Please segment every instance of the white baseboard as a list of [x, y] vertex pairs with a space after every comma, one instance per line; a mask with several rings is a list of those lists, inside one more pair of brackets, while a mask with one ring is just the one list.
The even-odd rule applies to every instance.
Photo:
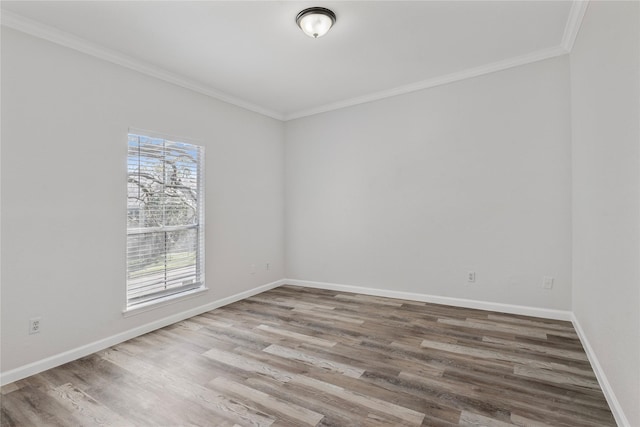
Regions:
[[285, 284], [295, 285], [305, 287], [332, 290], [416, 301], [493, 311], [551, 319], [568, 321], [572, 322], [582, 344], [618, 426], [627, 427], [631, 426], [625, 415], [587, 338], [577, 319], [571, 311], [566, 311], [498, 303], [489, 302], [405, 292], [330, 283], [291, 279], [281, 281]]
[[292, 279], [286, 279], [282, 282], [287, 284], [345, 292], [357, 293], [369, 295], [439, 304], [492, 311], [558, 320], [570, 321], [574, 318], [572, 312], [568, 311], [525, 306], [472, 300], [459, 298], [436, 296], [432, 295], [389, 290], [348, 285]]
[[152, 331], [217, 308], [249, 297], [286, 284], [315, 288], [417, 301], [515, 314], [551, 319], [571, 321], [574, 326], [618, 425], [622, 427], [631, 427], [582, 328], [572, 312], [566, 311], [465, 299], [397, 291], [321, 282], [291, 279], [282, 279], [197, 307], [172, 315], [97, 341], [0, 374], [0, 385], [5, 385], [88, 355]]
[[572, 312], [572, 322], [584, 349], [601, 388], [609, 405], [618, 426], [621, 427], [631, 427], [631, 425], [626, 417], [618, 400], [610, 384], [607, 379], [605, 374], [592, 347], [589, 342], [579, 322]]
[[152, 331], [220, 307], [252, 296], [274, 288], [286, 283], [284, 280], [279, 280], [212, 302], [184, 311], [114, 335], [38, 361], [4, 372], [0, 373], [0, 385], [4, 385], [86, 356], [109, 347]]

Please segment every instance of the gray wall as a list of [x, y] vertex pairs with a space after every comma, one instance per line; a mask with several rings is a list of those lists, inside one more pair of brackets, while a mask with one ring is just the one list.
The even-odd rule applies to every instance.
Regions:
[[[443, 86], [297, 120], [286, 122], [286, 273], [288, 278], [325, 282], [552, 309], [569, 310], [571, 306], [571, 184], [569, 60], [564, 56]], [[556, 286], [550, 291], [541, 288], [543, 276], [554, 276]], [[466, 284], [466, 274], [470, 269], [477, 272], [476, 284]]]
[[[283, 278], [283, 123], [273, 120], [59, 46], [2, 27], [2, 368], [3, 372], [184, 311]], [[127, 318], [121, 314], [125, 305], [126, 189], [127, 130], [131, 127], [194, 139], [206, 147], [206, 280], [209, 291], [202, 296]], [[27, 335], [29, 318], [34, 316], [42, 316], [41, 334]], [[258, 265], [255, 275], [250, 274], [250, 264]], [[269, 261], [272, 270], [262, 268]]]
[[[507, 304], [574, 311], [631, 425], [640, 425], [640, 315], [640, 86], [640, 5], [636, 2], [591, 2], [572, 54], [418, 92], [283, 123], [244, 110], [12, 30], [2, 29], [2, 310], [2, 373], [286, 277]], [[126, 193], [126, 133], [130, 127], [198, 140], [207, 148], [207, 294], [130, 317], [124, 317]], [[42, 316], [42, 333], [27, 335], [28, 318]], [[542, 276], [555, 276], [554, 290], [542, 290]], [[466, 272], [477, 271], [477, 283], [466, 284]], [[259, 266], [251, 275], [250, 264]]]
[[573, 311], [584, 331], [631, 425], [640, 426], [640, 94], [640, 2], [590, 2], [571, 56], [573, 140]]

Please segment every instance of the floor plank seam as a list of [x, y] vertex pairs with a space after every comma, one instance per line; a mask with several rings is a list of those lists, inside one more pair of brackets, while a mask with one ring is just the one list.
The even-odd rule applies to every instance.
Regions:
[[573, 325], [568, 322], [351, 293], [284, 285], [152, 332], [74, 361], [2, 387], [1, 425], [9, 427], [29, 425], [202, 426], [439, 426], [462, 425], [509, 426], [615, 426], [615, 422]]

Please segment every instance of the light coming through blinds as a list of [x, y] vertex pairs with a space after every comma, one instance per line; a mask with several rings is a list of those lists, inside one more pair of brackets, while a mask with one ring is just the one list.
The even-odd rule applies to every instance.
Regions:
[[127, 258], [127, 303], [128, 309], [138, 304], [150, 302], [199, 288], [204, 286], [204, 148], [196, 145], [133, 134], [128, 135]]

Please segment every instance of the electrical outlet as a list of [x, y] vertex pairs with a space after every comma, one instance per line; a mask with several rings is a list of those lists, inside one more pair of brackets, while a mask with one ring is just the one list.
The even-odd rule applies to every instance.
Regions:
[[265, 270], [268, 271], [270, 270], [270, 263], [266, 263], [265, 266]]
[[544, 276], [542, 285], [543, 289], [550, 290], [553, 288], [554, 282], [554, 278], [550, 276]]
[[467, 274], [467, 282], [470, 283], [475, 283], [476, 279], [476, 275], [475, 271], [469, 271]]
[[29, 321], [29, 334], [35, 334], [40, 333], [41, 323], [41, 318], [39, 317], [34, 317], [36, 318], [31, 318]]

